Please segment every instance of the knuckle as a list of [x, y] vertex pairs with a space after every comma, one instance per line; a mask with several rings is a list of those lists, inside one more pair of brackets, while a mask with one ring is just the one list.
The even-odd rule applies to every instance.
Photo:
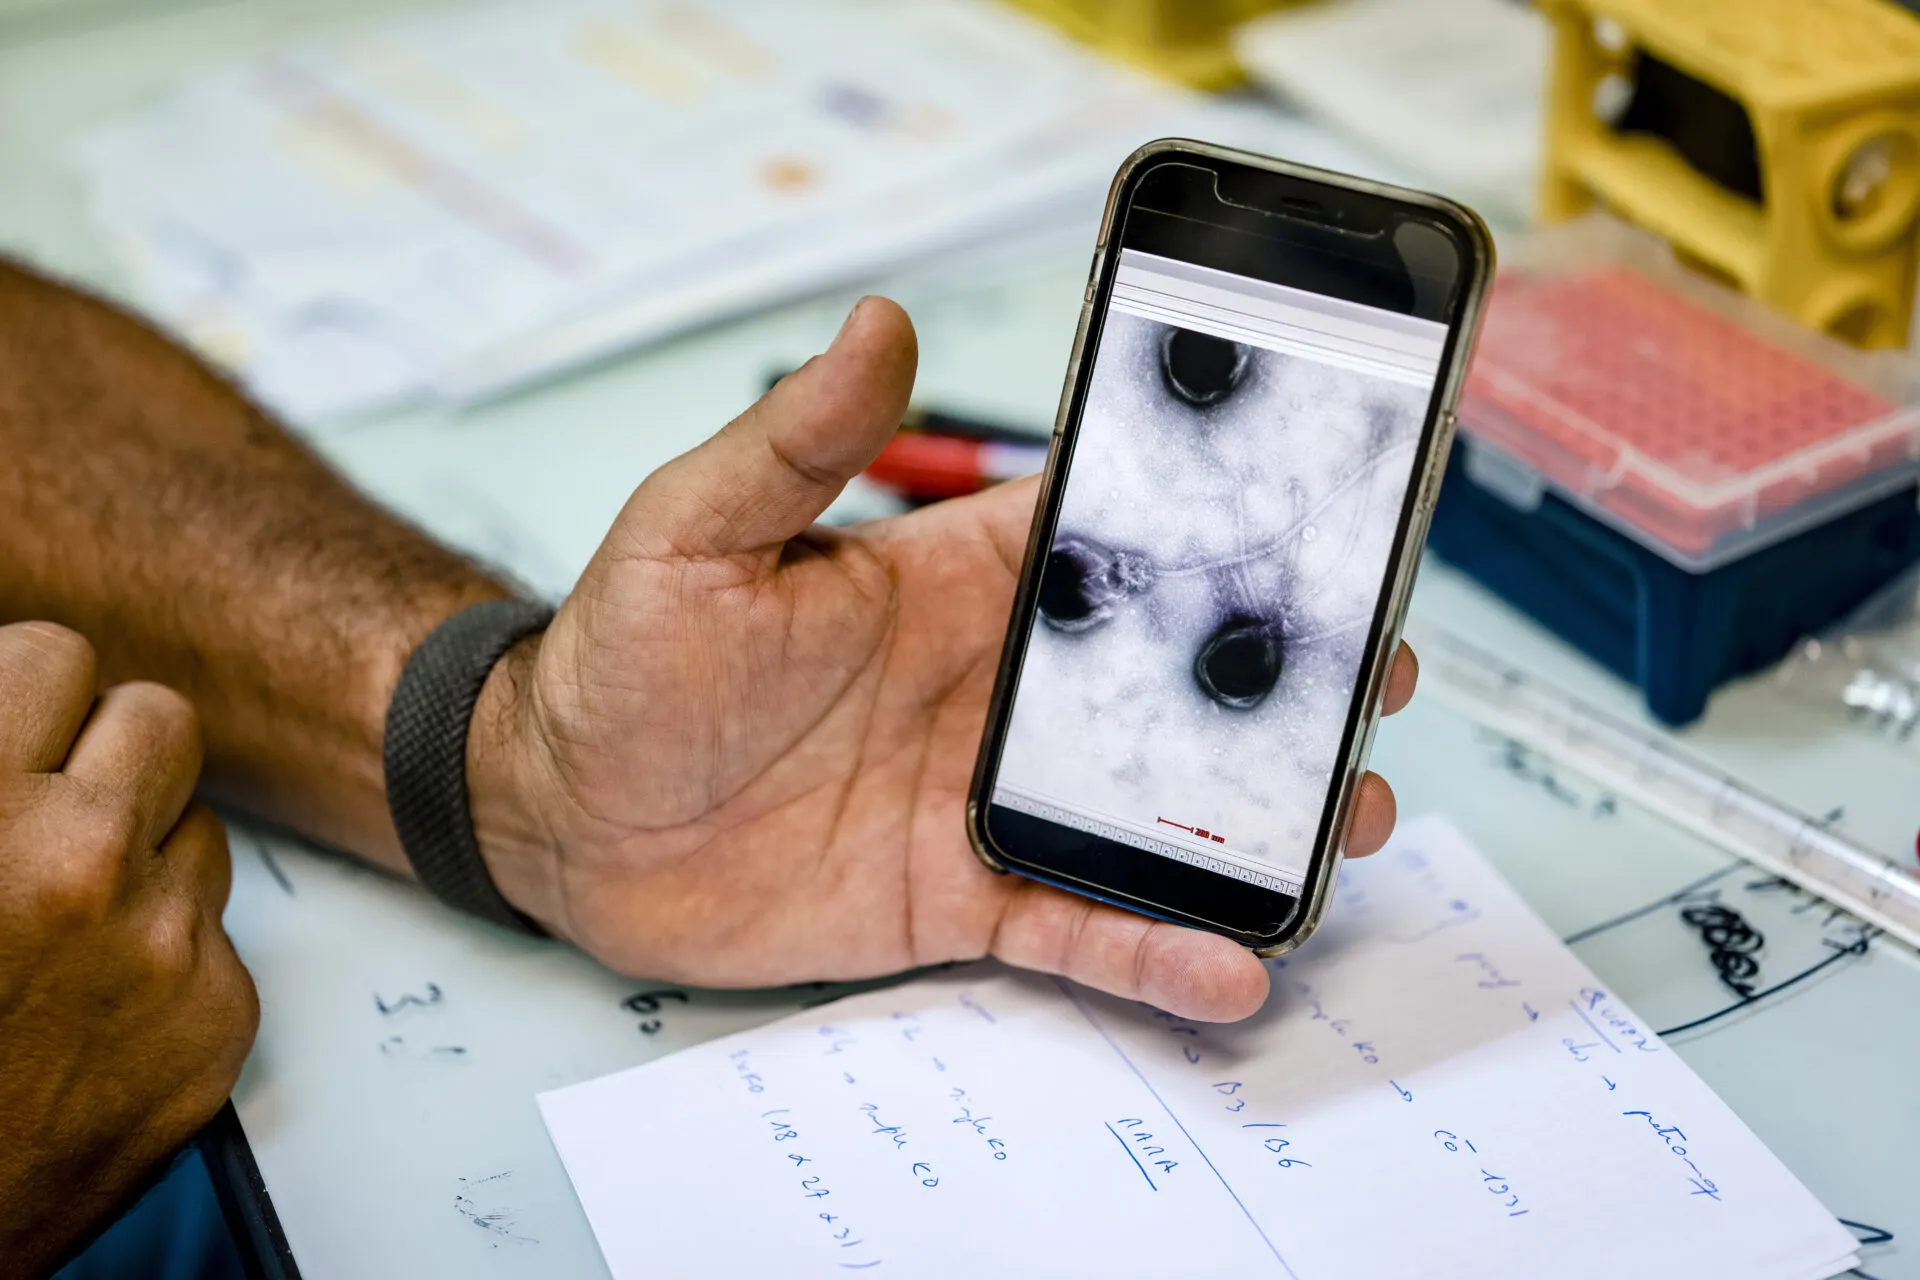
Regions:
[[131, 692], [138, 692], [152, 715], [163, 718], [172, 718], [184, 721], [197, 719], [191, 700], [168, 685], [150, 681], [130, 681], [122, 687]]
[[178, 822], [171, 840], [184, 842], [197, 853], [202, 851], [224, 853], [227, 848], [227, 833], [225, 825], [213, 809], [203, 802], [195, 801], [188, 805]]
[[219, 922], [204, 910], [171, 910], [148, 932], [146, 957], [155, 986], [170, 993], [169, 1005], [179, 1011], [175, 1034], [183, 1041], [202, 1081], [224, 1098], [234, 1082], [257, 1033], [260, 1014], [257, 990]]
[[110, 805], [146, 790], [142, 783], [192, 780], [197, 776], [204, 759], [204, 745], [197, 711], [186, 697], [162, 685], [138, 682], [114, 687], [106, 692], [95, 717], [100, 731], [117, 742], [111, 776], [104, 773], [92, 781], [96, 797]]
[[261, 1010], [257, 989], [249, 971], [239, 962], [236, 955], [232, 965], [234, 976], [231, 982], [232, 998], [230, 1004], [232, 1014], [229, 1025], [239, 1050], [239, 1057], [243, 1058], [256, 1037], [260, 1026]]
[[190, 804], [163, 845], [165, 855], [190, 867], [195, 894], [205, 896], [204, 904], [217, 916], [224, 907], [231, 875], [229, 839], [224, 822], [205, 804], [197, 801]]
[[198, 968], [197, 911], [192, 903], [183, 903], [161, 913], [147, 932], [143, 960], [149, 977], [165, 986], [189, 980]]
[[98, 928], [110, 917], [122, 882], [126, 853], [132, 830], [131, 818], [101, 806], [90, 806], [78, 815], [60, 822], [61, 829], [49, 843], [50, 855], [38, 862], [34, 885], [38, 916], [49, 926], [59, 931], [83, 932]]
[[92, 645], [83, 635], [59, 624], [39, 620], [0, 626], [0, 661], [26, 676], [43, 679], [84, 674], [90, 679], [97, 666], [96, 654]]
[[126, 795], [92, 787], [70, 820], [73, 836], [70, 843], [87, 856], [90, 864], [101, 872], [126, 860], [138, 838], [139, 826], [132, 801]]
[[156, 735], [182, 745], [198, 745], [200, 732], [199, 716], [192, 702], [182, 694], [165, 685], [142, 681], [123, 685], [116, 691], [126, 713], [138, 718], [147, 729]]
[[36, 914], [45, 930], [58, 935], [86, 935], [104, 927], [113, 914], [113, 900], [117, 886], [111, 877], [83, 858], [57, 858], [36, 884], [35, 900]]
[[61, 860], [51, 874], [42, 877], [35, 896], [38, 917], [50, 931], [65, 934], [80, 934], [92, 932], [102, 927], [111, 916], [115, 895], [113, 887], [106, 877], [91, 872], [71, 869], [69, 860]]
[[210, 1054], [225, 1077], [224, 1085], [229, 1089], [257, 1035], [260, 1019], [260, 1003], [254, 981], [218, 924], [208, 926], [209, 936], [204, 939], [207, 963], [203, 976], [199, 1002], [205, 1013]]
[[218, 1110], [231, 1094], [239, 1078], [250, 1042], [210, 1037], [203, 1026], [195, 1026], [188, 1057], [178, 1061], [175, 1077], [177, 1084], [170, 1089], [165, 1127], [172, 1132], [170, 1146], [175, 1146], [201, 1128]]

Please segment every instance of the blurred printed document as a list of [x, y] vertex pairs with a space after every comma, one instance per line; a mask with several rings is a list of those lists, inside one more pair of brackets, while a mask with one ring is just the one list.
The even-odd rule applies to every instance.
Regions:
[[100, 218], [128, 263], [138, 299], [276, 407], [304, 422], [431, 395], [469, 400], [703, 321], [836, 284], [997, 232], [1079, 218], [1090, 236], [1111, 171], [1135, 144], [1181, 125], [1197, 101], [1095, 58], [1031, 19], [980, 0], [513, 0], [338, 31], [212, 73], [145, 112], [84, 138], [78, 155]]
[[607, 1077], [542, 1095], [539, 1106], [615, 1280], [657, 1275], [1182, 1277], [1195, 1275], [1600, 1280], [1712, 1276], [1814, 1280], [1852, 1267], [1856, 1242], [1682, 1061], [1558, 941], [1454, 828], [1435, 817], [1406, 825], [1385, 852], [1344, 869], [1332, 921], [1296, 955], [1270, 963], [1275, 992], [1263, 1013], [1240, 1025], [1204, 1025], [986, 963], [851, 998]]

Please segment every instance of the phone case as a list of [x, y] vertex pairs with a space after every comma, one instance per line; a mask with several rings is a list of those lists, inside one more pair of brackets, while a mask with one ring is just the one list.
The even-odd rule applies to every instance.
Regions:
[[[1145, 163], [1172, 153], [1211, 157], [1417, 206], [1454, 222], [1469, 248], [1461, 316], [1442, 366], [1434, 422], [1423, 458], [1409, 482], [1407, 500], [1413, 508], [1405, 537], [1393, 548], [1384, 595], [1388, 608], [1378, 644], [1365, 656], [1357, 689], [1367, 710], [1339, 765], [1328, 845], [1315, 849], [1299, 907], [1282, 940], [1254, 951], [1264, 957], [1280, 956], [1300, 945], [1324, 920], [1337, 879], [1357, 784], [1364, 772], [1380, 717], [1384, 683], [1400, 639], [1428, 528], [1454, 435], [1456, 409], [1492, 275], [1496, 251], [1486, 225], [1470, 208], [1436, 195], [1193, 140], [1163, 138], [1140, 147], [1122, 165], [1110, 186], [1069, 362], [1009, 630], [1012, 638], [1020, 618], [1033, 608], [1047, 497], [1060, 482], [1061, 441], [1093, 370], [1086, 347], [1122, 197], [1131, 175]], [[980, 861], [997, 873], [1011, 872], [991, 852], [984, 837], [980, 807], [988, 762], [983, 752], [970, 790], [965, 819], [970, 843]], [[1006, 643], [985, 723], [1003, 723], [1019, 679], [1023, 646]]]

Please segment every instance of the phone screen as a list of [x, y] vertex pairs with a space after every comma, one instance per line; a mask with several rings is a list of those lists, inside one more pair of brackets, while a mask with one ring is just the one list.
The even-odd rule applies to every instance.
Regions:
[[[1076, 879], [1110, 884], [1097, 858], [1126, 849], [1263, 890], [1269, 918], [1302, 893], [1358, 716], [1356, 699], [1408, 508], [1408, 489], [1423, 462], [1462, 269], [1459, 248], [1435, 218], [1348, 194], [1318, 200], [1321, 221], [1301, 221], [1223, 199], [1213, 171], [1173, 163], [1148, 172], [1124, 212], [1076, 416], [1067, 438], [1044, 564], [992, 776], [988, 825], [1002, 847], [1058, 853]], [[1251, 198], [1286, 199], [1275, 187], [1246, 187]]]

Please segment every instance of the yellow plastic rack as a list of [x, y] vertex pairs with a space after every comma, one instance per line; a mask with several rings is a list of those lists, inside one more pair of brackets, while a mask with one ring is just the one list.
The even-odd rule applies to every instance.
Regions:
[[1047, 20], [1104, 53], [1166, 79], [1204, 89], [1225, 89], [1245, 78], [1229, 42], [1231, 28], [1258, 15], [1299, 0], [1009, 0], [1013, 4]]
[[[1916, 213], [1920, 211], [1920, 22], [1887, 0], [1538, 0], [1555, 27], [1554, 61], [1548, 102], [1541, 214], [1549, 222], [1573, 217], [1598, 200], [1667, 239], [1677, 250], [1802, 323], [1866, 347], [1901, 346], [1906, 342], [1916, 273]], [[1643, 50], [1739, 101], [1752, 121], [1765, 199], [1758, 205], [1701, 176], [1661, 139], [1614, 133], [1596, 105], [1629, 86], [1635, 59]]]

